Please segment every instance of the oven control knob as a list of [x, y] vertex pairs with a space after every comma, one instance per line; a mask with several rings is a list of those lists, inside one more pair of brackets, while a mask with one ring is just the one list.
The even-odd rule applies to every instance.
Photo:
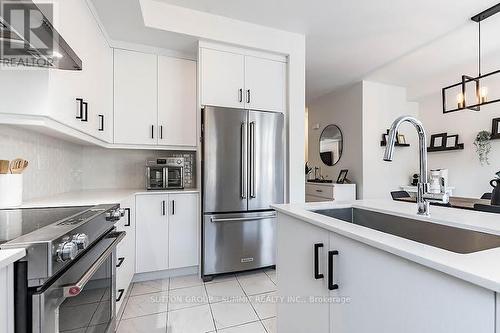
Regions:
[[89, 240], [87, 235], [83, 233], [79, 233], [81, 234], [75, 234], [72, 239], [72, 241], [75, 245], [76, 244], [78, 250], [81, 250], [86, 249], [89, 243]]
[[57, 260], [60, 262], [68, 261], [69, 260], [73, 260], [76, 256], [78, 252], [78, 248], [76, 244], [72, 241], [67, 241], [62, 243], [58, 246], [57, 253]]

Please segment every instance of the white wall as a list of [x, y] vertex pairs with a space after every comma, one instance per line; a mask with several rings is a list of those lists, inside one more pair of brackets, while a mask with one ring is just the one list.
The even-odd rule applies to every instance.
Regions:
[[[490, 165], [481, 166], [473, 143], [478, 132], [482, 130], [492, 131], [492, 119], [500, 117], [500, 106], [494, 104], [483, 107], [480, 112], [462, 111], [446, 114], [442, 113], [441, 93], [437, 93], [420, 99], [420, 115], [429, 136], [433, 134], [445, 132], [452, 134], [459, 134], [459, 141], [465, 145], [464, 150], [445, 152], [439, 152], [429, 153], [429, 168], [449, 168], [449, 185], [456, 187], [453, 195], [468, 197], [480, 197], [483, 193], [492, 191], [489, 181], [494, 178], [494, 174], [500, 170], [500, 140], [491, 140], [492, 149], [489, 155]], [[500, 83], [497, 87], [489, 86], [491, 92], [500, 90]]]
[[[378, 198], [390, 198], [390, 191], [399, 190], [400, 185], [408, 185], [412, 174], [418, 171], [418, 137], [414, 128], [410, 125], [403, 125], [399, 134], [404, 134], [410, 147], [397, 147], [394, 161], [390, 163], [382, 161], [385, 147], [381, 147], [382, 136], [396, 118], [402, 115], [418, 116], [418, 103], [407, 102], [406, 88], [373, 82], [363, 81], [352, 86], [341, 89], [314, 100], [309, 106], [309, 160], [311, 166], [321, 166], [323, 175], [335, 180], [341, 169], [349, 169], [348, 178], [357, 184], [357, 197], [361, 199]], [[344, 149], [342, 157], [337, 165], [330, 167], [323, 164], [320, 159], [318, 152], [318, 141], [322, 130], [330, 123], [339, 125], [344, 135]], [[312, 128], [317, 124], [321, 125], [317, 131]]]
[[[308, 161], [310, 167], [321, 167], [321, 173], [326, 178], [336, 180], [341, 169], [349, 169], [348, 178], [357, 185], [358, 194], [362, 193], [363, 185], [362, 158], [362, 82], [328, 94], [313, 101], [308, 107]], [[343, 153], [341, 158], [337, 164], [333, 166], [327, 166], [321, 161], [319, 153], [319, 140], [322, 130], [330, 124], [334, 124], [340, 127], [343, 134]], [[316, 124], [319, 124], [319, 129], [314, 129]]]
[[418, 103], [408, 103], [405, 88], [368, 81], [363, 81], [363, 198], [390, 198], [390, 191], [399, 190], [399, 186], [409, 184], [411, 175], [418, 171], [418, 138], [416, 130], [409, 124], [403, 124], [399, 132], [405, 135], [407, 143], [411, 145], [410, 147], [396, 147], [394, 159], [391, 163], [383, 161], [384, 147], [381, 147], [382, 134], [388, 129], [396, 118], [402, 115], [409, 115], [418, 117]]

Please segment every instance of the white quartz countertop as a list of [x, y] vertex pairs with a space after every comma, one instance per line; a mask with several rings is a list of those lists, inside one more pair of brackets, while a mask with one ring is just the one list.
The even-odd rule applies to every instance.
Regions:
[[143, 189], [100, 189], [98, 190], [87, 190], [63, 193], [52, 196], [26, 201], [20, 206], [11, 208], [28, 208], [49, 207], [82, 206], [119, 203], [128, 198], [135, 195], [150, 195], [170, 193], [199, 193], [198, 189], [171, 190], [161, 191], [147, 191]]
[[459, 209], [431, 206], [431, 216], [425, 217], [416, 215], [416, 204], [387, 200], [362, 200], [358, 201], [340, 203], [332, 202], [296, 204], [272, 205], [280, 213], [285, 214], [334, 232], [420, 264], [496, 292], [500, 292], [500, 247], [468, 254], [461, 254], [409, 240], [389, 234], [312, 212], [311, 210], [353, 207], [434, 223], [500, 235], [500, 215]]
[[25, 255], [25, 249], [7, 249], [3, 250], [0, 250], [0, 269], [11, 264], [16, 261], [24, 257]]

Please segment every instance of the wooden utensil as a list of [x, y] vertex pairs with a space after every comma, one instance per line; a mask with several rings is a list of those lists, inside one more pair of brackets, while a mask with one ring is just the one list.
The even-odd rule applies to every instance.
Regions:
[[10, 162], [7, 160], [0, 160], [0, 174], [5, 174], [9, 173], [10, 167]]
[[18, 158], [11, 161], [10, 166], [10, 172], [13, 174], [20, 174], [26, 169], [28, 165], [28, 161], [25, 160], [20, 158]]

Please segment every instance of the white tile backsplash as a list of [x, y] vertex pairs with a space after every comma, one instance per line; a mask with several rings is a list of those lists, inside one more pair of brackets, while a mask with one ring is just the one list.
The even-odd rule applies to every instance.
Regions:
[[[90, 189], [106, 189], [145, 188], [145, 162], [148, 157], [157, 156], [184, 156], [189, 165], [188, 172], [195, 175], [195, 152], [173, 152], [145, 150], [108, 149], [92, 146], [83, 146], [19, 127], [4, 125], [0, 125], [0, 159], [12, 160], [19, 157], [28, 160], [30, 164], [24, 174], [24, 180], [23, 197], [24, 201], [66, 192]], [[188, 174], [186, 187], [196, 187], [196, 181]]]
[[29, 161], [29, 165], [23, 176], [23, 199], [27, 200], [39, 197], [48, 196], [59, 193], [78, 190], [82, 188], [82, 157], [83, 147], [79, 145], [74, 144], [36, 132], [23, 129], [12, 126], [0, 125], [0, 159], [11, 160], [18, 158], [23, 158]]

